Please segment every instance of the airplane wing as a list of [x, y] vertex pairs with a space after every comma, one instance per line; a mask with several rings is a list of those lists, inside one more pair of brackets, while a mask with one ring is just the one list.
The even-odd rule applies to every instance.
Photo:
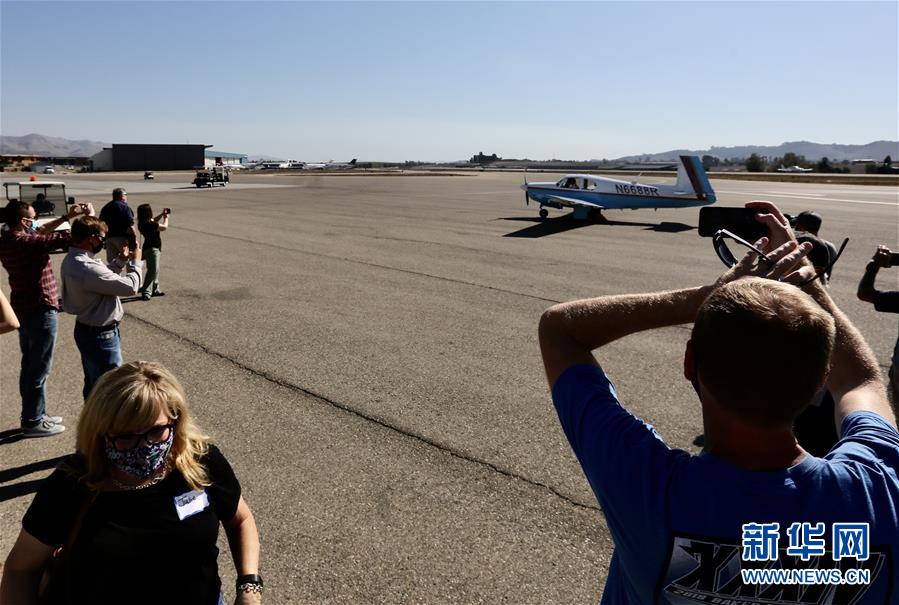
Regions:
[[564, 206], [573, 207], [582, 207], [590, 209], [605, 209], [605, 206], [598, 204], [583, 201], [583, 200], [555, 195], [547, 196], [547, 200]]

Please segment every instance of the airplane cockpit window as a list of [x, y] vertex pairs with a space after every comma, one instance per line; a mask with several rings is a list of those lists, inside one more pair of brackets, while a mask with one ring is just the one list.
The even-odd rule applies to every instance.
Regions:
[[564, 188], [573, 189], [579, 189], [576, 178], [570, 177], [565, 179], [564, 178], [564, 182], [561, 186]]
[[596, 181], [589, 179], [585, 179], [584, 182], [584, 189], [588, 190], [592, 190], [596, 189], [597, 184]]

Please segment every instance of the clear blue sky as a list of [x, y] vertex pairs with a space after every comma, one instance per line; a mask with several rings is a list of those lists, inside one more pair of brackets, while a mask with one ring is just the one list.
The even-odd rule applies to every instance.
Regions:
[[207, 143], [220, 150], [304, 160], [456, 160], [481, 151], [507, 157], [589, 159], [689, 148], [751, 144], [774, 145], [793, 140], [854, 144], [899, 137], [897, 44], [898, 2], [691, 2], [465, 3], [145, 2], [1, 2], [0, 15], [0, 133], [16, 136], [32, 133], [116, 143]]

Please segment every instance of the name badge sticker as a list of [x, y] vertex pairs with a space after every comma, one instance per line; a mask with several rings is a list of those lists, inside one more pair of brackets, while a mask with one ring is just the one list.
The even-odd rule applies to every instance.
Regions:
[[208, 508], [210, 504], [208, 496], [205, 490], [194, 490], [174, 497], [174, 502], [179, 519], [183, 520], [200, 512]]

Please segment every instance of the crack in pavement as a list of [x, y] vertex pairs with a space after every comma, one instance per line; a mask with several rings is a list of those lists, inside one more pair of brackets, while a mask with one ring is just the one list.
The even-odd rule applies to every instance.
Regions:
[[195, 233], [271, 248], [333, 260], [338, 260], [366, 266], [395, 271], [439, 280], [464, 285], [515, 295], [535, 300], [557, 304], [563, 301], [496, 287], [478, 283], [407, 269], [344, 257], [315, 252], [269, 243], [260, 242], [255, 240], [233, 236], [212, 233], [208, 231], [198, 230], [182, 227], [176, 228]]
[[410, 439], [417, 441], [461, 460], [484, 467], [506, 477], [519, 480], [527, 484], [547, 491], [571, 505], [583, 509], [597, 511], [601, 510], [598, 505], [586, 504], [563, 493], [552, 486], [530, 478], [483, 459], [478, 458], [419, 433], [393, 425], [389, 421], [370, 414], [363, 410], [348, 404], [339, 402], [305, 387], [290, 382], [265, 371], [257, 369], [197, 341], [183, 336], [164, 326], [125, 311], [128, 317], [202, 351], [204, 353], [221, 359], [250, 374], [277, 386], [301, 393], [331, 407], [352, 415]]

